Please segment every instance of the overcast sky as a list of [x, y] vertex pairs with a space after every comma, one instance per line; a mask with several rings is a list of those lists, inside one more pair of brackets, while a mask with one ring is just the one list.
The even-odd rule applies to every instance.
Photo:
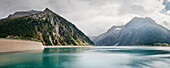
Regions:
[[42, 11], [47, 7], [63, 17], [74, 24], [83, 32], [87, 35], [93, 36], [98, 35], [105, 32], [114, 25], [123, 25], [129, 22], [132, 18], [136, 16], [139, 17], [150, 17], [156, 21], [157, 23], [162, 25], [170, 29], [170, 0], [0, 0], [0, 18], [4, 18], [13, 13], [17, 11], [34, 10], [40, 10]]

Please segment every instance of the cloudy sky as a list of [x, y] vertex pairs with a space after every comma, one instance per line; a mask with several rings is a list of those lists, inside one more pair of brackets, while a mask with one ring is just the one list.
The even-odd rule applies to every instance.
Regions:
[[0, 0], [0, 18], [4, 18], [13, 13], [17, 11], [36, 10], [40, 10], [42, 11], [47, 7], [63, 17], [74, 24], [83, 32], [87, 35], [93, 36], [98, 35], [104, 32], [105, 32], [114, 25], [123, 25], [127, 23], [134, 17], [150, 17], [156, 21], [157, 23], [162, 25], [170, 29], [170, 0]]

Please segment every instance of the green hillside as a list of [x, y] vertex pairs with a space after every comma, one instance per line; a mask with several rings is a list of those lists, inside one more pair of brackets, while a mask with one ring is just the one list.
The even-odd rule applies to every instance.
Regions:
[[53, 12], [47, 8], [47, 9], [42, 12], [39, 13], [26, 16], [19, 17], [13, 18], [7, 18], [3, 20], [0, 21], [0, 38], [20, 39], [29, 40], [37, 41], [41, 41], [44, 45], [93, 45], [93, 44], [89, 38], [85, 35], [74, 25], [65, 19], [58, 15]]

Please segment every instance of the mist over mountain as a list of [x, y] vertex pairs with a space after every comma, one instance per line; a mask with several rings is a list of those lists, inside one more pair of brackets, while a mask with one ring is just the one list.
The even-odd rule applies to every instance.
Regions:
[[34, 11], [36, 10], [26, 11], [16, 12], [13, 14], [8, 16], [8, 18], [1, 20], [0, 21], [0, 38], [1, 38], [20, 39], [36, 41], [40, 41], [45, 45], [93, 45], [93, 42], [83, 33], [73, 24], [60, 16], [49, 9], [47, 8], [43, 11]]
[[7, 17], [10, 18], [16, 18], [20, 17], [27, 16], [34, 14], [36, 14], [42, 12], [42, 11], [31, 10], [29, 11], [22, 11], [16, 12], [13, 14], [11, 14]]
[[166, 43], [170, 44], [170, 30], [169, 30], [161, 25], [157, 24], [153, 19], [147, 17], [145, 18], [134, 17], [136, 18], [134, 18], [129, 22], [125, 25], [123, 26], [114, 26], [105, 33], [102, 34], [98, 36], [94, 39], [92, 40], [96, 45], [101, 46], [101, 45], [108, 46], [121, 45], [119, 46], [124, 45], [154, 45], [156, 43]]

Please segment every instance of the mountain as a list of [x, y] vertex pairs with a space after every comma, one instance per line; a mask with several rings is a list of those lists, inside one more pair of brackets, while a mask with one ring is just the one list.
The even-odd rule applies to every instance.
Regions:
[[98, 36], [94, 39], [92, 40], [95, 44], [99, 46], [100, 45], [112, 46], [115, 45], [115, 46], [118, 45], [118, 46], [125, 45], [154, 45], [158, 43], [165, 43], [170, 44], [170, 30], [169, 30], [161, 25], [157, 24], [153, 19], [147, 17], [145, 18], [140, 18], [136, 17], [134, 18], [129, 22], [125, 25], [123, 26], [114, 26], [105, 33], [102, 34]]
[[94, 40], [97, 36], [88, 36], [90, 40]]
[[[105, 33], [98, 35], [100, 36], [95, 36], [95, 38], [91, 39], [96, 45], [110, 45], [111, 42], [112, 44], [113, 40], [116, 40], [119, 34], [119, 33], [123, 26], [114, 26], [112, 27]], [[91, 38], [91, 37], [90, 36], [90, 38]]]
[[27, 16], [34, 14], [41, 13], [41, 11], [29, 10], [31, 11], [23, 11], [15, 12], [15, 13], [8, 16], [8, 18], [16, 18], [20, 17]]
[[43, 11], [36, 11], [34, 10], [21, 12], [17, 12], [11, 15], [7, 18], [2, 20], [0, 20], [0, 38], [1, 38], [20, 39], [36, 41], [40, 41], [45, 45], [93, 45], [93, 42], [83, 33], [73, 24], [57, 14], [50, 10], [50, 9], [47, 8]]

